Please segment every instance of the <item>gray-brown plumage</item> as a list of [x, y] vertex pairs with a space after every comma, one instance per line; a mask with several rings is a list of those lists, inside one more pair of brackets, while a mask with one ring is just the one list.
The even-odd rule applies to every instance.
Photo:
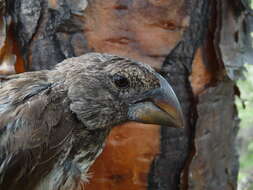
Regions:
[[128, 59], [106, 54], [90, 53], [77, 58], [68, 59], [57, 65], [54, 70], [31, 72], [1, 78], [0, 88], [0, 190], [66, 190], [81, 189], [81, 184], [87, 181], [87, 171], [102, 150], [105, 139], [112, 127], [130, 120], [146, 123], [178, 126], [182, 126], [182, 116], [179, 104], [173, 91], [165, 80], [148, 66]]

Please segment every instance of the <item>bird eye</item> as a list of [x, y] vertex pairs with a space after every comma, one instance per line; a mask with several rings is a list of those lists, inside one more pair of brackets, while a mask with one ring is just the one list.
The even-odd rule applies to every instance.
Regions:
[[128, 88], [130, 86], [129, 81], [127, 78], [121, 75], [115, 74], [113, 77], [113, 81], [118, 88]]

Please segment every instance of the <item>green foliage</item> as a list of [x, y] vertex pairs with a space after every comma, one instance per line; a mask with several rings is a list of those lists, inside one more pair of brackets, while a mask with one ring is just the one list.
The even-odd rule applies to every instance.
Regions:
[[[248, 72], [245, 73], [246, 79], [247, 80], [239, 80], [237, 83], [238, 87], [239, 86], [241, 94], [241, 98], [242, 102], [237, 99], [237, 103], [239, 111], [239, 116], [241, 119], [241, 127], [251, 127], [253, 124], [253, 82], [253, 66], [249, 65], [246, 66]], [[245, 110], [243, 107], [243, 102], [245, 105]]]
[[[239, 116], [241, 120], [240, 126], [240, 130], [238, 136], [239, 144], [240, 162], [240, 166], [238, 186], [238, 190], [253, 190], [253, 65], [247, 65], [246, 68], [248, 72], [245, 73], [246, 80], [239, 80], [237, 83], [240, 89], [241, 95], [241, 100], [237, 99], [236, 102], [239, 113]], [[253, 0], [245, 0], [250, 5], [253, 9]], [[253, 33], [251, 33], [252, 38], [253, 37]]]
[[[239, 182], [240, 184], [240, 181], [244, 181], [250, 174], [253, 170], [253, 66], [251, 65], [247, 65], [246, 68], [248, 72], [245, 73], [246, 79], [247, 80], [239, 80], [237, 83], [240, 89], [241, 95], [241, 99], [238, 98], [236, 101], [237, 107], [239, 112], [239, 116], [241, 120], [240, 127], [239, 135], [238, 135], [240, 143], [239, 147], [240, 157], [240, 163]], [[253, 190], [252, 188], [248, 189], [247, 187], [247, 190]]]

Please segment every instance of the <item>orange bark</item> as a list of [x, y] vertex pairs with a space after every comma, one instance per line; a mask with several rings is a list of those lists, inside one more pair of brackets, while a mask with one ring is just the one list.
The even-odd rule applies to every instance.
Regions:
[[85, 22], [84, 31], [90, 48], [100, 52], [105, 52], [130, 57], [148, 64], [157, 69], [159, 69], [166, 56], [175, 46], [181, 38], [184, 30], [189, 25], [189, 17], [184, 14], [185, 5], [183, 0], [177, 1], [177, 3], [171, 0], [163, 1], [164, 0], [156, 1], [152, 0], [146, 1], [128, 1], [122, 2], [114, 0], [97, 1], [97, 0], [89, 4], [85, 11]]
[[[2, 47], [0, 47], [0, 64], [1, 62], [0, 69], [0, 74], [2, 74], [6, 75], [16, 73], [20, 73], [25, 71], [24, 66], [24, 61], [20, 53], [20, 50], [15, 39], [13, 31], [13, 27], [11, 24], [9, 27], [6, 25], [1, 25], [1, 27], [5, 27], [6, 33], [5, 39]], [[5, 36], [0, 36], [3, 37]]]
[[96, 162], [92, 167], [90, 171], [93, 177], [92, 176], [90, 183], [84, 188], [90, 190], [100, 189], [107, 190], [105, 189], [136, 190], [145, 190], [147, 185], [147, 177], [151, 164], [155, 157], [159, 153], [160, 141], [160, 127], [155, 125], [148, 125], [133, 123], [127, 123], [127, 124], [120, 126], [115, 127], [108, 138], [106, 146], [103, 153], [99, 157]]
[[193, 61], [192, 68], [192, 72], [190, 78], [192, 88], [195, 95], [197, 95], [204, 91], [207, 85], [211, 82], [212, 78], [212, 73], [208, 70], [204, 64], [203, 55], [203, 49], [201, 48], [199, 48], [196, 53], [195, 57]]
[[[180, 40], [185, 29], [189, 23], [189, 16], [186, 15], [184, 0], [177, 1], [177, 3], [171, 0], [128, 1], [105, 0], [101, 1], [96, 0], [89, 4], [85, 11], [85, 21], [84, 32], [90, 49], [99, 52], [105, 52], [119, 55], [129, 57], [148, 64], [159, 71], [163, 62], [168, 54], [176, 45]], [[95, 162], [91, 169], [94, 176], [86, 187], [86, 190], [94, 190], [98, 189], [109, 190], [117, 189], [124, 190], [144, 190], [147, 186], [147, 176], [149, 172], [151, 163], [160, 150], [160, 133], [159, 126], [145, 125], [134, 123], [129, 123], [119, 127], [115, 127], [107, 141], [105, 148], [102, 154]]]

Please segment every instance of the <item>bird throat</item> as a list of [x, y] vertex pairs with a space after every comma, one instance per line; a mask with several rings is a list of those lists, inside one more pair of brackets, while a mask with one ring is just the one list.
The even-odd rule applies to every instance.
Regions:
[[85, 132], [86, 134], [76, 136], [73, 142], [72, 151], [70, 152], [70, 156], [73, 163], [77, 165], [81, 172], [87, 172], [89, 168], [101, 153], [104, 147], [106, 137], [108, 136], [109, 130], [101, 129], [97, 129], [97, 130]]

